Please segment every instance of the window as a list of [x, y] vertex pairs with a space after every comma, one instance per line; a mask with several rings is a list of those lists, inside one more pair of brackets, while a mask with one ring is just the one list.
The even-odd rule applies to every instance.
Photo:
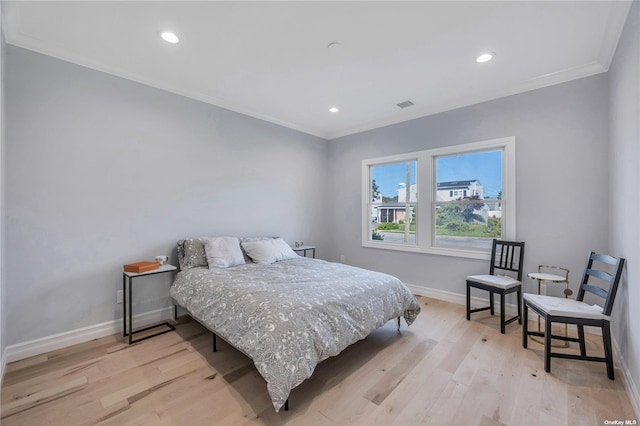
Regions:
[[515, 137], [500, 139], [422, 151], [362, 161], [363, 210], [362, 245], [368, 247], [429, 253], [476, 258], [488, 258], [492, 238], [515, 239]]
[[417, 211], [417, 182], [416, 178], [417, 164], [417, 159], [407, 159], [409, 160], [371, 165], [368, 170], [368, 176], [370, 200], [368, 207], [371, 219], [367, 233], [371, 241], [385, 241], [386, 243], [416, 245], [416, 238], [415, 215]]

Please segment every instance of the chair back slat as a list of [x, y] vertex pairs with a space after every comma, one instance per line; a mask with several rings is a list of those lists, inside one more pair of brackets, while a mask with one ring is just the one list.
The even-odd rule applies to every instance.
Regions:
[[618, 259], [609, 255], [604, 254], [600, 254], [593, 252], [592, 260], [600, 262], [605, 263], [612, 265], [614, 265], [617, 263]]
[[610, 282], [613, 277], [612, 275], [604, 271], [595, 269], [590, 269], [586, 271], [589, 275], [600, 279], [604, 281]]
[[584, 285], [584, 288], [585, 292], [589, 292], [598, 296], [604, 299], [607, 299], [609, 292], [599, 287], [590, 285], [586, 284], [588, 285]]
[[[617, 258], [607, 255], [590, 252], [587, 263], [578, 293], [577, 300], [583, 302], [585, 294], [588, 292], [604, 299], [603, 314], [609, 316], [612, 310], [619, 283], [623, 270], [625, 262], [625, 258]], [[591, 276], [602, 281], [605, 288], [589, 283]], [[613, 266], [613, 274], [599, 268], [606, 268], [606, 266], [594, 265], [594, 261], [605, 265], [609, 265]]]
[[515, 242], [498, 240], [494, 239], [492, 244], [492, 248], [490, 270], [489, 274], [494, 275], [495, 269], [516, 272], [518, 281], [522, 281], [523, 270], [524, 242]]

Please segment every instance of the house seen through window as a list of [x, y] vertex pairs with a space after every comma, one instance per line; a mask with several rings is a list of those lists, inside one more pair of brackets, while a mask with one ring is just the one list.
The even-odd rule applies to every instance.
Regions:
[[408, 160], [410, 161], [375, 165], [371, 167], [371, 240], [416, 245], [416, 219], [415, 215], [417, 211], [417, 183], [416, 178], [417, 160]]
[[501, 220], [502, 216], [502, 149], [479, 152], [475, 152], [441, 156], [435, 157], [436, 193], [434, 205], [435, 227], [435, 247], [454, 247], [490, 249], [492, 238], [502, 238]]
[[488, 253], [493, 238], [504, 239], [515, 238], [515, 138], [506, 138], [410, 153], [363, 161], [363, 246], [480, 258]]

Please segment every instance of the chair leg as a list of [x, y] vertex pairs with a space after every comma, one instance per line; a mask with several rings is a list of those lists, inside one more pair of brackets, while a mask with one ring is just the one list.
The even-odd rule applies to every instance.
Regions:
[[614, 375], [614, 370], [612, 352], [611, 342], [610, 327], [608, 322], [605, 322], [602, 328], [603, 334], [603, 339], [605, 356], [606, 360], [607, 370], [607, 374], [609, 379], [614, 380], [615, 376]]
[[582, 325], [577, 325], [578, 335], [579, 340], [580, 352], [581, 356], [586, 357], [586, 348], [584, 330], [584, 326]]
[[494, 310], [495, 312], [494, 305], [494, 293], [490, 291], [489, 290], [490, 296], [490, 311], [491, 315], [494, 315]]
[[466, 294], [466, 316], [467, 320], [470, 320], [470, 312], [471, 308], [470, 301], [470, 286], [468, 282], [467, 281]]
[[523, 327], [522, 342], [523, 348], [527, 348], [528, 342], [528, 306], [524, 303], [523, 310], [523, 317], [524, 315], [523, 323]]
[[501, 311], [500, 313], [501, 333], [505, 335], [505, 293], [503, 292], [501, 293], [500, 294], [500, 307]]
[[545, 323], [545, 363], [544, 361], [545, 370], [548, 374], [550, 372], [551, 352], [551, 322], [548, 317], [544, 317]]
[[517, 309], [519, 321], [519, 324], [522, 324], [522, 293], [521, 286], [519, 286], [517, 292]]

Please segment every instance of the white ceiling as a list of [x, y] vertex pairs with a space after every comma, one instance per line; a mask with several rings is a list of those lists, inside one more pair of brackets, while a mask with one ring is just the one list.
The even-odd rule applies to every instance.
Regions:
[[[333, 2], [236, 2], [143, 1], [3, 2], [3, 13], [8, 43], [159, 88], [325, 138], [330, 139], [455, 108], [607, 71], [630, 6], [628, 1], [563, 1]], [[158, 35], [165, 30], [173, 30], [181, 40], [176, 46], [165, 42]], [[497, 52], [494, 61], [478, 65], [474, 58], [484, 51]], [[395, 104], [410, 99], [416, 106], [401, 110]], [[329, 43], [339, 41], [341, 48], [328, 49]], [[330, 106], [339, 106], [340, 113], [329, 113]]]

